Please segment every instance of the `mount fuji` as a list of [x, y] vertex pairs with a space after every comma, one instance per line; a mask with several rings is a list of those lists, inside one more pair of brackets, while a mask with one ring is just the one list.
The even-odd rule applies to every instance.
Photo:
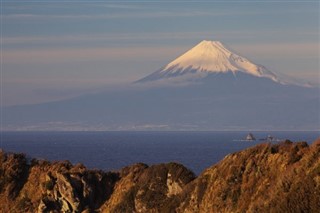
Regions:
[[320, 95], [319, 88], [302, 82], [283, 77], [267, 69], [232, 51], [219, 41], [208, 41], [204, 40], [185, 53], [157, 71], [131, 84], [121, 88], [78, 97], [66, 100], [41, 104], [7, 107], [3, 108], [2, 130], [247, 130], [320, 130], [319, 110], [320, 106]]
[[204, 40], [194, 47], [161, 69], [153, 73], [138, 81], [139, 82], [155, 81], [162, 79], [173, 79], [177, 80], [178, 77], [190, 75], [190, 79], [195, 78], [203, 78], [213, 74], [226, 73], [232, 73], [235, 77], [240, 72], [254, 76], [268, 78], [276, 82], [282, 83], [275, 74], [260, 65], [256, 65], [246, 58], [234, 53], [219, 41], [208, 41]]
[[236, 80], [238, 74], [239, 75], [246, 74], [251, 76], [269, 79], [277, 83], [285, 85], [294, 85], [306, 87], [311, 87], [315, 86], [308, 82], [272, 72], [263, 66], [254, 63], [248, 59], [236, 53], [219, 41], [210, 41], [204, 40], [159, 70], [137, 81], [137, 83], [155, 82], [160, 80], [165, 81], [179, 82], [180, 81], [193, 81], [220, 74], [232, 74]]

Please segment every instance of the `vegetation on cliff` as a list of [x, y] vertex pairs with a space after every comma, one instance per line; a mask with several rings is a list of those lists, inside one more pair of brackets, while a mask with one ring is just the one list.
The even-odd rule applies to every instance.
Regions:
[[51, 162], [40, 160], [27, 160], [26, 155], [0, 152], [0, 212], [317, 212], [320, 208], [320, 138], [310, 146], [304, 142], [293, 143], [289, 140], [278, 144], [262, 144], [227, 156], [217, 164], [209, 168], [197, 177], [189, 170], [182, 165], [175, 163], [162, 164], [149, 166], [141, 163], [126, 167], [119, 171], [111, 172], [106, 172], [98, 170], [88, 170], [82, 164], [72, 165], [69, 161]]

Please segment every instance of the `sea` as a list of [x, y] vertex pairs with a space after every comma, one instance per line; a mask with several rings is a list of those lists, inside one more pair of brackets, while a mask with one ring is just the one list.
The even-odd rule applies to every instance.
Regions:
[[209, 167], [223, 159], [227, 155], [242, 150], [260, 143], [265, 143], [264, 139], [267, 135], [271, 135], [278, 140], [271, 143], [278, 143], [280, 140], [289, 139], [293, 141], [305, 141], [310, 144], [315, 140], [320, 137], [320, 132], [310, 131], [301, 131], [251, 132], [259, 140], [253, 141], [244, 141], [248, 132], [231, 132], [223, 131], [219, 132], [215, 131], [211, 132], [169, 131], [164, 132], [154, 131], [109, 131], [105, 132], [99, 131], [97, 132], [0, 132], [1, 135], [0, 148], [7, 152], [25, 153], [29, 159], [35, 158], [42, 159], [46, 159], [51, 161], [68, 160], [73, 164], [80, 163], [91, 169], [99, 169], [107, 171], [116, 171], [126, 166], [141, 162], [149, 165], [162, 163], [175, 162], [180, 163], [190, 169], [197, 175]]

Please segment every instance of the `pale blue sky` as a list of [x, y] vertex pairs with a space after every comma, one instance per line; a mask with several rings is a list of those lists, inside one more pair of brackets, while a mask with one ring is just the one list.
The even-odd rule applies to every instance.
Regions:
[[232, 49], [255, 62], [263, 65], [273, 71], [319, 83], [319, 1], [235, 1], [203, 2], [193, 1], [189, 2], [173, 1], [111, 1], [16, 1], [2, 1], [2, 80], [2, 105], [8, 105], [28, 103], [36, 103], [64, 98], [96, 90], [98, 88], [136, 80], [158, 69], [202, 40], [220, 40]]

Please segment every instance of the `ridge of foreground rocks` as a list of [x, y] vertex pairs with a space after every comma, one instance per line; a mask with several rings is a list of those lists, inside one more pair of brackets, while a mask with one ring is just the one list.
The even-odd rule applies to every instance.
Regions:
[[310, 146], [305, 142], [292, 142], [287, 140], [278, 144], [261, 144], [226, 156], [223, 160], [207, 169], [197, 177], [189, 170], [179, 163], [169, 163], [150, 166], [140, 163], [129, 166], [115, 172], [107, 172], [99, 170], [90, 170], [81, 164], [73, 165], [67, 161], [52, 162], [34, 159], [29, 162], [24, 154], [6, 153], [0, 150], [0, 212], [157, 212], [260, 212], [318, 212], [320, 208], [320, 138]]

